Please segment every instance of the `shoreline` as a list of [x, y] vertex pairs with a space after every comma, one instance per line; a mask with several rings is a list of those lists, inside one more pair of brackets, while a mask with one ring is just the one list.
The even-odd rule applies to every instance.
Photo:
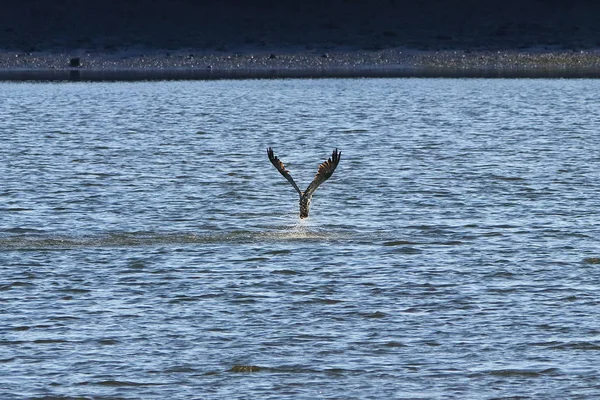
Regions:
[[128, 49], [111, 53], [83, 53], [77, 50], [36, 53], [0, 52], [0, 81], [94, 81], [216, 80], [221, 79], [341, 78], [389, 78], [393, 77], [468, 78], [600, 78], [600, 50], [570, 51], [563, 50], [533, 49], [525, 51], [477, 51], [463, 50], [441, 51], [426, 51], [397, 48], [373, 51], [330, 50], [326, 51], [296, 51], [281, 48], [279, 52], [195, 52], [189, 49], [176, 51]]
[[132, 2], [110, 0], [95, 2], [79, 0], [63, 2], [26, 1], [7, 4], [0, 14], [0, 79], [17, 81], [124, 80], [235, 79], [303, 77], [523, 77], [598, 78], [600, 69], [600, 26], [597, 22], [600, 4], [581, 0], [557, 1], [548, 7], [542, 3], [511, 0], [476, 2], [469, 0], [425, 0], [421, 1], [389, 0], [366, 2], [343, 0], [292, 2], [263, 0], [248, 2], [224, 0], [220, 2], [147, 0]]
[[600, 79], [600, 69], [594, 68], [575, 68], [561, 69], [545, 68], [541, 69], [531, 68], [493, 69], [410, 68], [397, 67], [399, 68], [334, 68], [312, 69], [307, 68], [297, 69], [293, 68], [283, 69], [201, 69], [180, 68], [176, 69], [131, 69], [91, 70], [74, 69], [56, 70], [46, 69], [0, 70], [0, 82], [122, 82], [155, 81], [213, 80], [276, 79], [379, 78], [476, 78], [489, 79], [493, 78], [512, 79]]

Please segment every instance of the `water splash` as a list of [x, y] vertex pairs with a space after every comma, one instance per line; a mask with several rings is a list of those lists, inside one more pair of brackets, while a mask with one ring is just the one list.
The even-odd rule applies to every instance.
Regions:
[[0, 250], [57, 250], [87, 248], [114, 247], [126, 247], [193, 245], [238, 244], [261, 242], [273, 242], [295, 240], [332, 240], [340, 237], [339, 233], [323, 230], [302, 221], [290, 226], [278, 227], [273, 230], [232, 230], [225, 232], [197, 234], [193, 233], [147, 232], [112, 232], [104, 234], [71, 236], [54, 234], [13, 234], [0, 236]]

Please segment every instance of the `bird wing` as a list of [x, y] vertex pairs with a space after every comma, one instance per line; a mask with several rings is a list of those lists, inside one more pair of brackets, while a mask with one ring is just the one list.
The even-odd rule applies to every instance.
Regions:
[[271, 147], [270, 146], [267, 150], [268, 157], [271, 162], [275, 167], [291, 184], [300, 195], [302, 195], [302, 193], [294, 181], [292, 177], [285, 167], [284, 163], [276, 156], [275, 156]]
[[332, 152], [332, 156], [327, 160], [321, 164], [320, 163], [318, 171], [313, 181], [309, 185], [303, 195], [312, 196], [315, 190], [332, 175], [338, 165], [340, 159], [341, 153], [336, 149]]

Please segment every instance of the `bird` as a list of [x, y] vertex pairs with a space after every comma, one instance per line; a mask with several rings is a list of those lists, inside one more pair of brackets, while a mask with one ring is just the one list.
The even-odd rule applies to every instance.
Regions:
[[266, 151], [270, 161], [274, 166], [290, 183], [298, 193], [300, 197], [299, 203], [300, 207], [299, 215], [301, 219], [307, 218], [309, 214], [309, 210], [312, 196], [318, 187], [324, 182], [331, 177], [339, 163], [341, 155], [341, 151], [336, 148], [329, 159], [320, 164], [316, 175], [305, 191], [301, 191], [286, 168], [284, 164], [274, 153], [270, 146]]

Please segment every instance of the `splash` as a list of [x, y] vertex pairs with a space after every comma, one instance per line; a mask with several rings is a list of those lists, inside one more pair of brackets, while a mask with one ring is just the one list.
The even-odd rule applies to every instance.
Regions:
[[0, 235], [0, 249], [7, 250], [61, 250], [89, 248], [162, 246], [240, 244], [262, 242], [326, 240], [331, 240], [340, 236], [315, 226], [309, 222], [301, 219], [292, 224], [273, 228], [263, 227], [256, 230], [233, 230], [216, 232], [194, 233], [150, 232], [114, 232], [92, 235], [84, 234], [71, 236], [46, 233], [27, 233]]
[[265, 226], [266, 229], [262, 232], [258, 233], [257, 238], [273, 241], [293, 241], [330, 240], [339, 238], [340, 234], [332, 230], [331, 227], [324, 227], [315, 220], [310, 218], [304, 219], [299, 219], [295, 213], [289, 219], [287, 218], [281, 225], [275, 226]]

